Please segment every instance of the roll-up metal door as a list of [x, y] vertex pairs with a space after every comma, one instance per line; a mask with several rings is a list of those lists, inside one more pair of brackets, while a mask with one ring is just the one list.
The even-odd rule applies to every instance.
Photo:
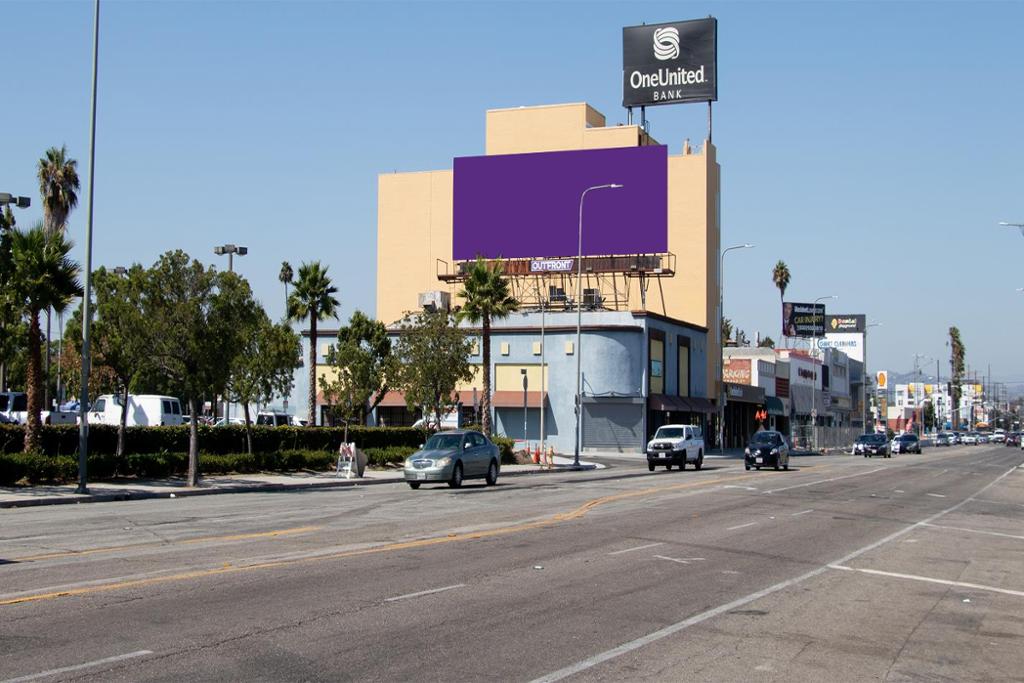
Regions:
[[643, 404], [625, 403], [584, 403], [582, 436], [583, 448], [629, 452], [639, 452], [644, 447], [643, 430]]

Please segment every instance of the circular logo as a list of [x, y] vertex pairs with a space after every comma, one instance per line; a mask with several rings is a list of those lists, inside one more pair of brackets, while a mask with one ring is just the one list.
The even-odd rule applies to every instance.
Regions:
[[675, 59], [680, 55], [679, 44], [679, 37], [678, 30], [674, 27], [663, 27], [655, 30], [653, 36], [653, 42], [654, 54], [657, 59], [662, 61]]

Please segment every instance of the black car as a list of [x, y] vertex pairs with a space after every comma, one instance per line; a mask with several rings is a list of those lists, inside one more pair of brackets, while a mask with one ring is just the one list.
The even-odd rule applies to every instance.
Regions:
[[1010, 432], [1006, 434], [1005, 446], [1010, 447], [1016, 447], [1021, 445], [1021, 432]]
[[921, 448], [920, 441], [916, 435], [912, 433], [906, 433], [895, 437], [892, 443], [892, 451], [898, 453], [922, 453]]
[[789, 448], [782, 434], [776, 431], [767, 430], [757, 432], [752, 436], [748, 446], [745, 450], [745, 469], [749, 470], [753, 467], [759, 470], [763, 467], [773, 466], [775, 470], [784, 469], [789, 470]]
[[883, 457], [891, 457], [891, 450], [885, 434], [871, 433], [873, 434], [864, 434], [859, 437], [854, 445], [853, 454], [861, 454], [865, 457], [870, 457], [875, 455], [879, 455]]

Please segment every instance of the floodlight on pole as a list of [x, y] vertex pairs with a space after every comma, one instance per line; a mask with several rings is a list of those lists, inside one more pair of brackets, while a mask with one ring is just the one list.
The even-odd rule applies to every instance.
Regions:
[[232, 244], [226, 244], [221, 246], [215, 246], [213, 251], [217, 255], [222, 255], [227, 254], [229, 261], [229, 272], [233, 272], [233, 256], [237, 254], [242, 257], [248, 253], [248, 248], [244, 246], [239, 246]]
[[1019, 229], [1023, 237], [1024, 235], [1024, 223], [1016, 223], [1004, 221], [1000, 221], [998, 224], [1004, 227], [1009, 227]]
[[580, 196], [579, 205], [578, 244], [576, 301], [577, 305], [577, 323], [575, 352], [577, 357], [576, 387], [575, 400], [575, 433], [574, 466], [579, 467], [580, 463], [579, 458], [581, 446], [582, 379], [581, 352], [582, 276], [582, 253], [583, 213], [584, 199], [589, 191], [603, 189], [620, 189], [624, 185], [617, 183], [611, 183], [591, 186], [583, 190]]
[[20, 209], [29, 208], [31, 204], [31, 197], [12, 195], [14, 194], [0, 192], [0, 206], [9, 205], [13, 205]]

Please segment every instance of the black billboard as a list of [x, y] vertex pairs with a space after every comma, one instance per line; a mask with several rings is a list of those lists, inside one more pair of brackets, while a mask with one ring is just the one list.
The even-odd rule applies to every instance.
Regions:
[[822, 337], [825, 333], [825, 304], [784, 302], [782, 312], [783, 331], [786, 336], [795, 337]]
[[627, 27], [623, 28], [623, 106], [630, 107], [717, 100], [717, 18], [707, 18], [694, 20]]
[[866, 316], [863, 314], [834, 314], [826, 316], [826, 322], [825, 320], [826, 331], [833, 333], [863, 333], [866, 329]]

